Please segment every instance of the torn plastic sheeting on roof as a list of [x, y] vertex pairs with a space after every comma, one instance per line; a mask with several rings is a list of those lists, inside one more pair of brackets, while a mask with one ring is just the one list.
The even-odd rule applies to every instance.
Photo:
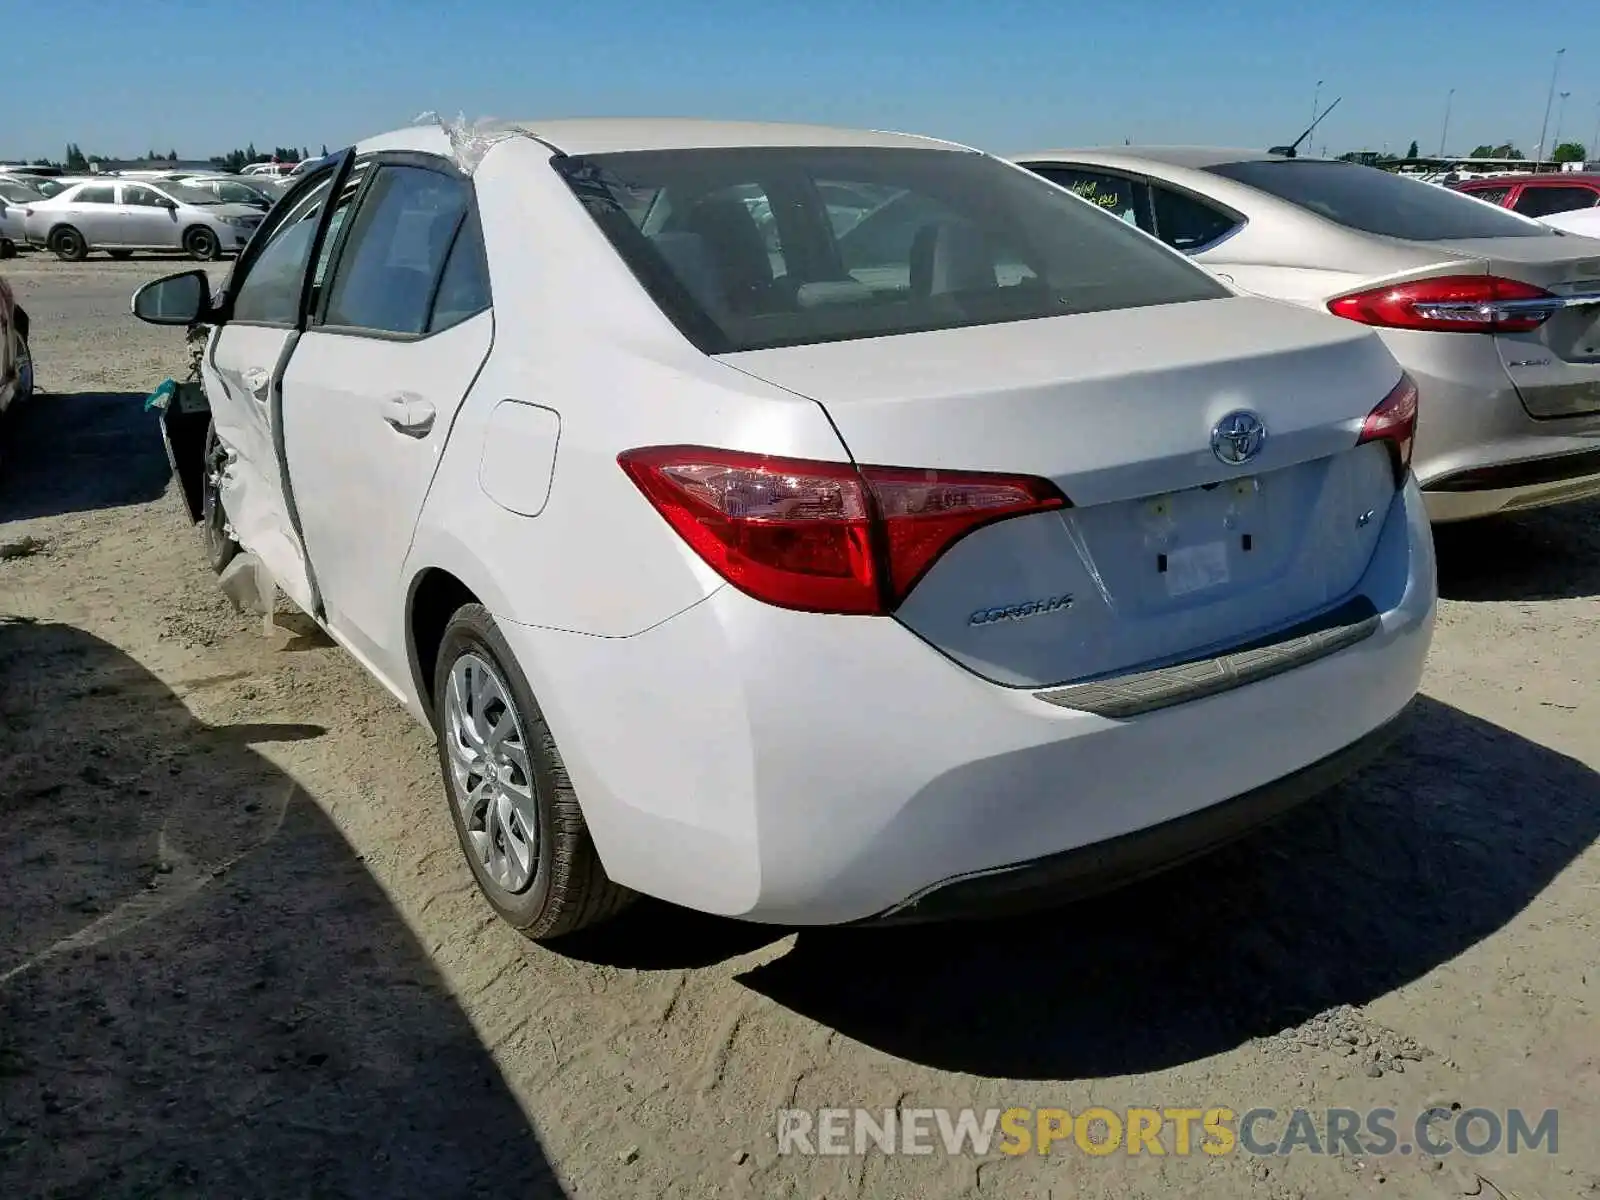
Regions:
[[462, 112], [453, 121], [431, 111], [422, 114], [415, 119], [415, 124], [437, 124], [445, 133], [450, 142], [453, 160], [469, 175], [474, 172], [489, 149], [498, 142], [521, 136], [532, 136], [530, 131], [487, 118], [469, 122]]

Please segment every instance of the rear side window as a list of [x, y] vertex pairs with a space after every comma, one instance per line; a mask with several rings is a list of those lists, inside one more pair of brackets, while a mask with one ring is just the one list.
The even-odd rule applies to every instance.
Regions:
[[1153, 183], [1151, 189], [1156, 236], [1169, 245], [1186, 252], [1198, 252], [1215, 243], [1241, 226], [1243, 222], [1232, 214], [1184, 193]]
[[1300, 159], [1265, 159], [1221, 164], [1206, 168], [1209, 172], [1254, 187], [1332, 221], [1360, 231], [1407, 240], [1426, 241], [1522, 236], [1553, 236], [1553, 232], [1502, 211], [1477, 203], [1447, 188], [1400, 177], [1383, 170], [1346, 162]]
[[491, 305], [488, 269], [480, 222], [475, 208], [469, 211], [458, 232], [445, 263], [434, 300], [427, 331], [433, 333], [452, 327], [488, 309]]
[[1480, 200], [1497, 205], [1503, 205], [1512, 188], [1506, 186], [1478, 188], [1460, 189], [1466, 194]]
[[1522, 214], [1534, 218], [1593, 207], [1600, 197], [1594, 190], [1581, 186], [1536, 185], [1524, 187], [1518, 197], [1513, 209]]
[[935, 149], [788, 147], [637, 152], [558, 158], [551, 161], [661, 308], [702, 352], [721, 353], [1016, 321], [1085, 312], [1222, 298], [1231, 294], [1212, 278], [1103, 211], [1079, 203], [1029, 173], [974, 152]]
[[352, 220], [348, 236], [335, 266], [323, 325], [418, 336], [426, 331], [435, 290], [458, 227], [472, 199], [465, 179], [421, 167], [381, 165]]

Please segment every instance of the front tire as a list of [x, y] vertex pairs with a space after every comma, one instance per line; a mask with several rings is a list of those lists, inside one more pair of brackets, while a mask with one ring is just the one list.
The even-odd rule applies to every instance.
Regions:
[[481, 892], [500, 916], [532, 940], [553, 939], [610, 918], [627, 906], [634, 894], [606, 877], [556, 744], [520, 668], [488, 610], [476, 603], [458, 609], [445, 628], [434, 670], [434, 720], [440, 761], [458, 837]]
[[80, 232], [71, 226], [62, 226], [51, 232], [49, 240], [49, 247], [61, 261], [82, 262], [88, 255], [88, 245]]
[[216, 235], [210, 229], [197, 225], [186, 232], [183, 242], [184, 248], [191, 258], [200, 261], [214, 261], [220, 258], [220, 243]]

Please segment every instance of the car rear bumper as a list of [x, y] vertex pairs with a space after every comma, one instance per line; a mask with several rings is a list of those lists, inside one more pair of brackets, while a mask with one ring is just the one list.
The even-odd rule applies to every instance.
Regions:
[[1027, 862], [944, 880], [862, 923], [882, 924], [995, 916], [1045, 903], [1059, 903], [1099, 894], [1209, 853], [1287, 814], [1301, 804], [1324, 793], [1379, 758], [1403, 731], [1403, 712], [1347, 746], [1299, 770], [1237, 796], [1150, 827]]
[[1600, 496], [1600, 443], [1592, 449], [1521, 460], [1455, 472], [1431, 482], [1425, 498], [1430, 518], [1439, 523], [1476, 518], [1497, 513], [1514, 512]]
[[[967, 881], [1008, 872], [1076, 850], [1102, 856], [1101, 885], [1146, 869], [1120, 848], [1144, 830], [1155, 860], [1181, 857], [1216, 841], [1216, 829], [1267, 817], [1337, 779], [1355, 760], [1344, 753], [1389, 723], [1415, 696], [1431, 635], [1436, 592], [1431, 536], [1419, 492], [1410, 483], [1392, 507], [1360, 591], [1376, 619], [1359, 637], [1237, 686], [1121, 716], [1053, 703], [1045, 690], [997, 686], [958, 666], [891, 619], [818, 616], [772, 609], [727, 586], [670, 620], [632, 638], [603, 638], [501, 623], [538, 695], [607, 870], [617, 881], [668, 901], [720, 914], [776, 923], [841, 924], [917, 907], [941, 917], [976, 895]], [[1170, 823], [1213, 810], [1212, 815], [1175, 838]]]
[[[1420, 395], [1419, 424], [1412, 467], [1421, 483], [1431, 521], [1442, 523], [1580, 499], [1596, 492], [1582, 481], [1582, 466], [1582, 456], [1600, 451], [1600, 413], [1544, 420], [1530, 416], [1492, 338], [1469, 334], [1383, 330], [1380, 336], [1418, 384]], [[1540, 477], [1545, 468], [1536, 464], [1549, 464], [1556, 477]]]

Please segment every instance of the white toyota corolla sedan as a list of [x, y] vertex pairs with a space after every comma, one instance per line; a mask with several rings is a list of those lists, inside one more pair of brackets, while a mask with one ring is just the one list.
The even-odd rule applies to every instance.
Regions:
[[201, 369], [213, 421], [198, 502], [217, 568], [269, 577], [437, 733], [443, 775], [468, 864], [497, 912], [533, 937], [556, 937], [616, 911], [634, 892], [754, 921], [812, 924], [967, 915], [1103, 887], [1204, 850], [1328, 788], [1379, 750], [1417, 690], [1437, 597], [1428, 523], [1410, 469], [1416, 390], [1371, 330], [1323, 314], [1237, 294], [1176, 251], [1022, 169], [966, 147], [901, 134], [674, 120], [596, 120], [395, 132], [327, 158], [284, 195], [215, 298], [191, 272], [142, 288], [133, 311], [149, 321], [212, 326]]

